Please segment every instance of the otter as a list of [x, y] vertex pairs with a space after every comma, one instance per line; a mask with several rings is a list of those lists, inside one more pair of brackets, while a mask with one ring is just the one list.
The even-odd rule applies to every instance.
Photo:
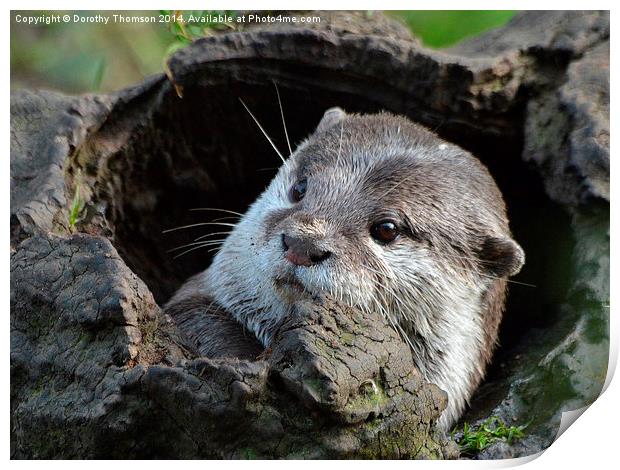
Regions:
[[[382, 313], [400, 333], [410, 347], [415, 364], [426, 380], [441, 387], [448, 395], [448, 406], [438, 422], [445, 430], [455, 423], [484, 375], [495, 348], [506, 295], [507, 277], [518, 273], [524, 263], [524, 252], [511, 236], [503, 197], [485, 166], [468, 152], [404, 117], [384, 112], [366, 115], [348, 114], [338, 107], [327, 110], [314, 133], [301, 143], [283, 164], [274, 179], [233, 228], [208, 268], [186, 282], [164, 308], [191, 335], [206, 356], [217, 357], [221, 349], [240, 357], [253, 357], [269, 346], [292, 305], [300, 296], [327, 294], [355, 308]], [[190, 312], [197, 307], [212, 318], [213, 331], [192, 332]], [[241, 325], [255, 337], [233, 340], [235, 325]]]

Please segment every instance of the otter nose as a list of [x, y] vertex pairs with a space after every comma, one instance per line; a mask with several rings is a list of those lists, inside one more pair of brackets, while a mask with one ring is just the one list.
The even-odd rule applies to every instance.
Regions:
[[322, 250], [314, 244], [311, 240], [289, 236], [285, 234], [282, 234], [282, 243], [285, 254], [285, 258], [297, 266], [305, 266], [307, 267], [318, 264], [331, 256], [331, 252]]

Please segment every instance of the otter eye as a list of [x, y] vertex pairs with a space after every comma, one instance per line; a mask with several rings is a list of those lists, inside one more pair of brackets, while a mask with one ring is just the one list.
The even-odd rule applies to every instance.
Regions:
[[399, 236], [399, 231], [397, 226], [393, 221], [385, 220], [387, 221], [382, 221], [375, 224], [371, 227], [370, 232], [371, 236], [378, 242], [383, 244], [387, 244], [392, 242]]
[[292, 187], [290, 193], [290, 198], [292, 202], [298, 202], [303, 199], [305, 195], [307, 187], [307, 180], [308, 179], [304, 178], [297, 181]]

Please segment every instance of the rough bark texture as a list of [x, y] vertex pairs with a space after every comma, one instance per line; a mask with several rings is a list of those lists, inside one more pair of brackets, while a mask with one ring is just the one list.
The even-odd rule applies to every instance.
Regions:
[[[530, 423], [527, 437], [514, 446], [494, 445], [479, 457], [498, 458], [531, 454], [551, 444], [562, 412], [592, 403], [601, 389], [607, 367], [609, 279], [609, 14], [604, 12], [535, 12], [518, 14], [507, 26], [444, 51], [426, 50], [402, 28], [384, 17], [327, 13], [321, 25], [256, 28], [204, 38], [177, 52], [168, 63], [167, 75], [156, 76], [135, 87], [107, 95], [65, 96], [50, 92], [18, 91], [11, 96], [11, 448], [13, 458], [135, 458], [139, 457], [228, 458], [284, 457], [454, 458], [457, 450], [433, 425], [445, 405], [444, 393], [419, 379], [405, 345], [379, 315], [369, 317], [325, 299], [299, 305], [280, 332], [270, 354], [259, 360], [205, 360], [158, 308], [187, 277], [208, 265], [208, 252], [175, 261], [167, 250], [188, 241], [181, 231], [162, 236], [162, 230], [197, 221], [186, 209], [202, 205], [243, 211], [272, 176], [262, 170], [279, 164], [237, 100], [240, 96], [257, 115], [280, 149], [285, 146], [273, 83], [279, 84], [290, 136], [298, 141], [311, 131], [326, 108], [337, 105], [349, 111], [370, 112], [385, 109], [410, 116], [478, 155], [493, 173], [509, 204], [514, 233], [528, 254], [528, 264], [520, 280], [536, 283], [537, 289], [511, 295], [497, 365], [473, 401], [468, 421], [498, 414], [508, 422]], [[77, 194], [85, 207], [76, 223], [70, 222], [69, 213]]]
[[12, 284], [19, 299], [12, 299], [12, 415], [14, 456], [37, 458], [254, 458], [277, 457], [331, 458], [340, 457], [433, 458], [457, 456], [457, 450], [432, 425], [446, 405], [446, 395], [435, 386], [422, 383], [406, 346], [386, 323], [330, 302], [301, 303], [282, 328], [268, 361], [212, 360], [194, 357], [192, 346], [185, 343], [169, 320], [163, 316], [145, 285], [127, 268], [107, 239], [79, 234], [70, 237], [34, 236], [24, 241], [12, 260]]

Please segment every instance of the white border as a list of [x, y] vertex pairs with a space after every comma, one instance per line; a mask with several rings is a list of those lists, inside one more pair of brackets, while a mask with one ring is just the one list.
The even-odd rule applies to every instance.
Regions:
[[[610, 372], [606, 382], [607, 389], [586, 412], [539, 457], [501, 461], [415, 462], [395, 462], [340, 461], [335, 464], [342, 468], [352, 466], [356, 468], [380, 465], [414, 465], [419, 468], [454, 466], [461, 468], [503, 468], [527, 463], [528, 468], [604, 468], [610, 468], [616, 460], [620, 424], [619, 419], [620, 389], [618, 379], [611, 381], [617, 362], [618, 344], [618, 320], [611, 315], [611, 329]], [[363, 0], [355, 1], [316, 0], [311, 2], [291, 1], [265, 1], [261, 2], [227, 1], [200, 2], [181, 0], [173, 3], [160, 1], [146, 2], [110, 0], [100, 3], [71, 0], [55, 2], [31, 0], [23, 0], [19, 2], [10, 2], [9, 7], [15, 10], [35, 9], [64, 10], [97, 9], [138, 10], [153, 10], [173, 7], [177, 9], [283, 9], [386, 10], [431, 9], [516, 9], [520, 10], [561, 9], [612, 9], [616, 2], [606, 1], [591, 1], [587, 2], [526, 0], [505, 2], [473, 0], [468, 2], [458, 1], [407, 1], [384, 0], [380, 2]], [[9, 332], [8, 323], [9, 301], [9, 255], [5, 253], [5, 268], [2, 279], [2, 298], [5, 312], [3, 333], [6, 355], [2, 370], [5, 424], [2, 428], [5, 457], [9, 460]], [[4, 246], [9, 247], [9, 178], [9, 131], [8, 94], [4, 93], [5, 108], [2, 117], [4, 127], [3, 140], [6, 189], [2, 193], [1, 203], [5, 216], [2, 220], [2, 233], [5, 240]], [[254, 468], [270, 468], [291, 464], [287, 462], [204, 462], [196, 461], [179, 464], [183, 466], [201, 468], [250, 466]], [[613, 101], [617, 87], [616, 73], [617, 55], [612, 41], [611, 57], [612, 91], [611, 135], [616, 135]], [[21, 462], [11, 461], [10, 465], [24, 467], [44, 465], [54, 469], [84, 464], [80, 462]], [[6, 44], [2, 50], [4, 64], [9, 66], [10, 22], [2, 33]], [[617, 214], [612, 210], [611, 221], [612, 247], [617, 237]], [[295, 462], [295, 466], [331, 465], [335, 462]], [[5, 90], [10, 87], [10, 68], [6, 67], [3, 76]], [[160, 468], [170, 466], [169, 462], [147, 462], [148, 468]], [[136, 468], [140, 462], [116, 462], [115, 466]], [[612, 250], [611, 279], [617, 279], [615, 257]], [[111, 465], [103, 461], [94, 461], [87, 465], [102, 468]], [[616, 199], [617, 187], [611, 184], [612, 199]], [[612, 164], [612, 181], [616, 181], [614, 167]], [[612, 26], [616, 15], [612, 10]], [[616, 291], [612, 287], [612, 298]]]

